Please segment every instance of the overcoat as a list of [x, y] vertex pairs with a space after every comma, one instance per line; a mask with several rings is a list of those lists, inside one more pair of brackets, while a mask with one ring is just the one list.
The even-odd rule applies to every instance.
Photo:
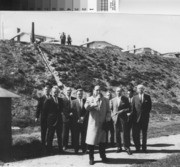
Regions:
[[[109, 100], [107, 98], [103, 97], [102, 96], [98, 102], [95, 102], [98, 100], [94, 97], [92, 96], [88, 98], [87, 99], [85, 104], [85, 108], [89, 111], [89, 115], [87, 131], [86, 142], [89, 145], [96, 145], [100, 143], [105, 143], [106, 141], [106, 133], [103, 127], [103, 123], [106, 121], [110, 121], [111, 117], [109, 104]], [[98, 104], [96, 105], [98, 106], [93, 106], [94, 103]]]

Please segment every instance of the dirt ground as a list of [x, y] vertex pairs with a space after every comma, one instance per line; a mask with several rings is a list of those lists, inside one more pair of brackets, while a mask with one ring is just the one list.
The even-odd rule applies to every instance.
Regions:
[[[120, 153], [115, 152], [116, 148], [110, 148], [106, 150], [107, 154], [106, 154], [109, 159], [110, 157], [110, 162], [106, 164], [101, 162], [101, 160], [99, 156], [98, 151], [96, 151], [95, 156], [95, 162], [94, 166], [99, 167], [104, 167], [108, 166], [115, 167], [123, 167], [130, 166], [134, 164], [139, 164], [152, 161], [155, 161], [159, 159], [165, 158], [165, 157], [174, 153], [180, 153], [180, 134], [176, 135], [164, 136], [163, 137], [148, 139], [148, 151], [145, 155], [145, 153], [134, 153], [134, 147], [132, 146], [133, 155], [128, 155], [124, 152]], [[80, 152], [79, 155], [70, 154], [66, 155], [57, 155], [41, 158], [26, 160], [11, 163], [7, 163], [3, 164], [3, 167], [56, 167], [83, 167], [90, 166], [89, 164], [88, 155], [82, 155]]]

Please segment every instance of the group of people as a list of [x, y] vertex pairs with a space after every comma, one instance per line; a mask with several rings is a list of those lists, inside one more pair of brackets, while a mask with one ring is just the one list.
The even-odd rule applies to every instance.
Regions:
[[88, 148], [89, 158], [89, 164], [94, 165], [94, 149], [96, 145], [99, 145], [99, 152], [103, 162], [109, 162], [105, 152], [106, 144], [108, 137], [108, 132], [110, 129], [111, 135], [111, 144], [114, 144], [114, 133], [117, 147], [116, 153], [122, 152], [122, 146], [124, 146], [124, 150], [130, 155], [132, 154], [130, 147], [131, 143], [130, 141], [131, 131], [135, 147], [138, 153], [141, 149], [140, 134], [142, 131], [142, 151], [147, 152], [147, 134], [149, 118], [149, 113], [150, 113], [152, 104], [150, 96], [144, 93], [145, 89], [143, 85], [137, 85], [137, 93], [135, 96], [134, 87], [127, 87], [127, 96], [124, 95], [122, 87], [117, 87], [115, 92], [116, 96], [112, 99], [112, 91], [108, 90], [104, 96], [99, 85], [98, 85], [93, 88], [92, 94], [84, 99], [84, 93], [82, 88], [77, 89], [75, 98], [71, 96], [72, 91], [70, 87], [66, 88], [64, 95], [59, 90], [58, 86], [53, 86], [51, 90], [49, 86], [44, 87], [44, 95], [39, 99], [37, 108], [36, 121], [41, 116], [41, 138], [43, 146], [46, 148], [48, 153], [52, 154], [52, 144], [55, 132], [56, 130], [59, 150], [59, 153], [63, 153], [68, 148], [69, 134], [71, 131], [71, 142], [76, 154], [78, 154], [80, 147], [83, 153], [86, 153]]
[[67, 36], [67, 40], [66, 38], [66, 34], [63, 32], [60, 36], [61, 45], [66, 45], [66, 41], [68, 45], [71, 45], [72, 43], [72, 39], [70, 35]]

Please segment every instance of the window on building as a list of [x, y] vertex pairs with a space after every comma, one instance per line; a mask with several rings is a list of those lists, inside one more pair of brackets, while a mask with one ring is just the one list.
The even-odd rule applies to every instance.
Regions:
[[101, 11], [108, 11], [108, 0], [101, 0]]
[[87, 8], [83, 8], [81, 9], [85, 11], [86, 9]]

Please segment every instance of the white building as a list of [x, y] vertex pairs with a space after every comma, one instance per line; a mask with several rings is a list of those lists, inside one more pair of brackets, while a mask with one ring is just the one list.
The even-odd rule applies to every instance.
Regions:
[[65, 10], [65, 0], [57, 0], [57, 10], [60, 10], [61, 11]]
[[80, 0], [80, 10], [83, 11], [87, 11], [88, 5], [88, 0]]
[[88, 11], [91, 12], [96, 12], [97, 10], [97, 0], [88, 0], [87, 7], [88, 5]]
[[120, 1], [121, 0], [109, 0], [108, 3], [108, 11], [111, 12], [118, 12], [119, 11]]
[[[78, 11], [82, 9], [80, 9], [80, 4], [81, 0], [73, 0], [73, 9], [74, 11]], [[84, 1], [85, 1], [86, 0], [84, 0]]]
[[72, 11], [73, 9], [73, 0], [66, 0], [65, 3], [65, 10], [68, 11]]

